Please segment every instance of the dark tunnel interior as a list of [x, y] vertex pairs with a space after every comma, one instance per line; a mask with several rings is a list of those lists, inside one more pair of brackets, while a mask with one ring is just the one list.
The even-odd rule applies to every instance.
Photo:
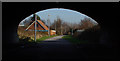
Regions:
[[[3, 11], [2, 14], [3, 19], [2, 22], [2, 42], [3, 56], [3, 61], [4, 61], [5, 58], [6, 60], [6, 57], [4, 53], [6, 53], [7, 49], [8, 49], [12, 48], [12, 46], [17, 46], [15, 45], [19, 43], [19, 42], [17, 34], [17, 29], [18, 25], [20, 22], [22, 20], [30, 15], [39, 11], [51, 8], [64, 8], [74, 10], [82, 13], [88, 16], [89, 16], [99, 23], [99, 24], [101, 27], [101, 35], [99, 40], [100, 42], [103, 41], [101, 44], [102, 45], [107, 47], [107, 48], [99, 50], [98, 53], [103, 53], [100, 51], [104, 51], [108, 48], [110, 49], [107, 49], [111, 51], [111, 54], [114, 54], [114, 57], [110, 58], [109, 57], [105, 59], [112, 59], [116, 60], [118, 56], [117, 56], [119, 46], [118, 48], [118, 42], [119, 42], [118, 38], [118, 34], [119, 30], [118, 32], [119, 26], [118, 21], [119, 8], [118, 10], [119, 6], [119, 3], [109, 3], [111, 2], [107, 3], [108, 2], [104, 3], [100, 2], [98, 3], [94, 3], [90, 2], [92, 3], [85, 2], [87, 3], [81, 2], [83, 3], [76, 2], [72, 3], [74, 2], [69, 3], [65, 2], [61, 2], [57, 3], [53, 2], [49, 3], [50, 2], [38, 2], [30, 3], [32, 2], [27, 3], [27, 2], [25, 3], [21, 2], [17, 3], [13, 2], [7, 3], [4, 2], [2, 6], [3, 9], [1, 10]], [[10, 55], [7, 56], [10, 57]], [[95, 59], [97, 59], [96, 57]]]

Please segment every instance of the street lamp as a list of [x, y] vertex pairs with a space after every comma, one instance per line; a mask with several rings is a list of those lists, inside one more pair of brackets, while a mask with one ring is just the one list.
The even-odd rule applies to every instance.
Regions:
[[[56, 20], [54, 20], [55, 26], [55, 32], [56, 30]], [[56, 33], [55, 34], [56, 36]]]
[[48, 21], [47, 19], [48, 25], [48, 33], [50, 37], [50, 23], [49, 16], [51, 15], [48, 15]]

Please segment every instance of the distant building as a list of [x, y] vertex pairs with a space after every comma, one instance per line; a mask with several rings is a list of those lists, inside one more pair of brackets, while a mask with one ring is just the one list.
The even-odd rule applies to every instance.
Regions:
[[50, 31], [51, 35], [55, 35], [56, 33], [56, 31], [54, 30], [52, 30]]
[[[36, 30], [40, 32], [40, 31], [43, 32], [48, 32], [48, 26], [45, 25], [41, 20], [37, 20], [36, 23]], [[35, 27], [34, 29], [35, 25], [35, 21], [33, 21], [26, 29], [26, 31], [34, 31]], [[54, 30], [50, 30], [50, 35], [55, 35], [56, 33], [56, 31]]]
[[75, 32], [83, 32], [85, 30], [78, 30]]

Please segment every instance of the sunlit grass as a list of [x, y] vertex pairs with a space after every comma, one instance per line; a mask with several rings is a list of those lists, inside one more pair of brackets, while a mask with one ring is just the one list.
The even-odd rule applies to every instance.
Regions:
[[53, 35], [51, 36], [45, 36], [38, 39], [37, 38], [37, 42], [39, 42], [47, 39], [50, 38], [57, 36], [59, 35]]

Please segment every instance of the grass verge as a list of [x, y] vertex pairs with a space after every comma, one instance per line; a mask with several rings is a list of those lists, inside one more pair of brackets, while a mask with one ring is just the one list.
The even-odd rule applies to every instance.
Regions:
[[37, 38], [37, 42], [39, 42], [47, 39], [50, 38], [57, 36], [59, 35], [53, 35], [51, 36], [45, 36], [38, 39]]
[[71, 43], [76, 44], [88, 44], [88, 41], [80, 40], [76, 38], [71, 36], [72, 35], [68, 35], [61, 37], [66, 40], [69, 40]]

